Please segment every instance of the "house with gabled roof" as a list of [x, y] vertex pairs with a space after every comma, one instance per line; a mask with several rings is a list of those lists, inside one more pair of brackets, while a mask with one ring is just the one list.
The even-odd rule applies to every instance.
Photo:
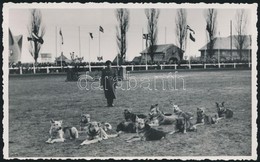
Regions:
[[[160, 45], [155, 45], [155, 49], [156, 49], [154, 53], [154, 62], [161, 62], [159, 63], [168, 62], [177, 62], [181, 59], [180, 58], [181, 51], [183, 54], [184, 50], [183, 52], [180, 48], [173, 44], [164, 44]], [[146, 49], [140, 52], [141, 56], [141, 60], [140, 58], [141, 63], [145, 63], [147, 57], [147, 62], [150, 62], [151, 60], [150, 53], [148, 52], [148, 48], [146, 48]]]
[[[236, 35], [225, 37], [217, 37], [213, 40], [214, 42], [213, 52], [212, 59], [216, 59], [217, 61], [218, 57], [219, 57], [221, 61], [230, 60], [239, 60], [240, 58], [239, 54], [238, 43], [236, 38], [239, 37]], [[244, 35], [245, 40], [242, 51], [242, 60], [251, 60], [251, 35]], [[207, 47], [208, 47], [209, 43], [208, 43], [201, 48], [199, 50], [201, 54], [201, 60], [208, 58], [209, 50]], [[232, 42], [232, 47], [231, 44], [231, 40]], [[231, 39], [232, 37], [232, 41]]]

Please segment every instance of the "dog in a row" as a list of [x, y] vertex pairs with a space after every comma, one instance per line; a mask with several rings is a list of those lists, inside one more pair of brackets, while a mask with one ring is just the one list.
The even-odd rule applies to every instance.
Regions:
[[88, 114], [83, 114], [81, 115], [80, 126], [80, 131], [78, 131], [76, 127], [63, 127], [62, 124], [62, 120], [58, 121], [51, 120], [51, 126], [49, 131], [50, 137], [46, 142], [48, 143], [63, 142], [68, 139], [76, 139], [79, 137], [79, 133], [85, 133], [87, 137], [87, 139], [82, 142], [81, 145], [85, 145], [98, 142], [102, 140], [118, 136], [118, 134], [114, 134], [110, 135], [107, 134], [107, 131], [112, 129], [112, 128], [111, 124], [103, 122], [91, 121], [90, 120], [90, 115]]

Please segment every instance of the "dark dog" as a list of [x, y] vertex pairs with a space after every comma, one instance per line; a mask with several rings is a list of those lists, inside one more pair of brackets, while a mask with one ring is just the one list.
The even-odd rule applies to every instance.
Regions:
[[219, 119], [220, 118], [232, 118], [233, 116], [233, 111], [229, 109], [225, 108], [224, 103], [223, 101], [221, 104], [220, 104], [216, 102], [216, 105]]
[[122, 132], [129, 133], [136, 133], [136, 124], [134, 122], [124, 121], [120, 123], [117, 125], [116, 131], [120, 133]]
[[176, 119], [176, 121], [175, 130], [169, 133], [170, 134], [176, 133], [179, 132], [186, 133], [188, 131], [197, 131], [196, 126], [194, 126], [188, 118], [180, 117]]
[[127, 122], [132, 121], [130, 122], [135, 122], [136, 120], [136, 116], [138, 116], [140, 118], [147, 118], [147, 116], [143, 114], [135, 114], [131, 112], [127, 109], [125, 109], [124, 112], [124, 117]]
[[140, 141], [140, 140], [145, 141], [151, 141], [164, 139], [167, 133], [155, 129], [150, 127], [145, 119], [139, 118], [137, 116], [136, 121], [136, 129], [137, 135], [134, 136], [129, 138], [126, 140], [127, 142]]

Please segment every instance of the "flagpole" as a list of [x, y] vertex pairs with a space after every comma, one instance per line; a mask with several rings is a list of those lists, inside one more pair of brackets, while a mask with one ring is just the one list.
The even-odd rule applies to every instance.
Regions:
[[[188, 51], [187, 55], [188, 57], [189, 69], [191, 68], [190, 61], [190, 39], [188, 39]], [[189, 30], [188, 32], [188, 36], [190, 36]]]
[[232, 47], [232, 19], [230, 22], [230, 50], [231, 60], [233, 61]]
[[[218, 66], [220, 69], [220, 60], [219, 62], [220, 56], [220, 46], [218, 49]], [[219, 34], [219, 39], [221, 45], [220, 31]]]
[[142, 52], [144, 50], [143, 47], [144, 46], [143, 43], [144, 42], [143, 39], [143, 27], [142, 29], [142, 40], [141, 38], [142, 42]]
[[167, 29], [165, 25], [165, 45], [166, 43], [166, 33]]
[[[57, 50], [57, 26], [55, 26], [55, 41], [56, 39], [55, 43], [56, 47], [55, 45], [56, 49], [56, 55], [55, 59], [56, 61], [58, 51]], [[57, 60], [56, 62], [56, 67], [57, 65]]]
[[80, 25], [79, 27], [79, 57], [81, 57], [81, 47], [80, 34]]
[[[99, 59], [100, 57], [100, 28], [99, 30]], [[100, 59], [99, 60], [100, 62]]]
[[89, 72], [91, 72], [91, 68], [90, 59], [90, 36], [89, 38]]
[[[61, 56], [61, 70], [62, 68], [62, 62], [63, 64], [62, 59], [63, 52], [62, 49], [62, 45], [63, 39], [62, 41], [63, 37], [60, 42], [60, 46]], [[61, 27], [60, 30], [61, 32]]]

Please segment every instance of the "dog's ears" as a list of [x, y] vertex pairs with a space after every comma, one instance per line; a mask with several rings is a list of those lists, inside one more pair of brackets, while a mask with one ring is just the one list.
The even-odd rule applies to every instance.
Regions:
[[222, 106], [224, 106], [224, 103], [226, 102], [222, 102]]
[[215, 102], [217, 107], [219, 106], [219, 103]]
[[101, 126], [103, 125], [99, 122], [97, 123], [100, 128]]
[[50, 121], [51, 125], [52, 124], [55, 122], [52, 118]]
[[63, 120], [58, 121], [62, 124], [63, 122]]

